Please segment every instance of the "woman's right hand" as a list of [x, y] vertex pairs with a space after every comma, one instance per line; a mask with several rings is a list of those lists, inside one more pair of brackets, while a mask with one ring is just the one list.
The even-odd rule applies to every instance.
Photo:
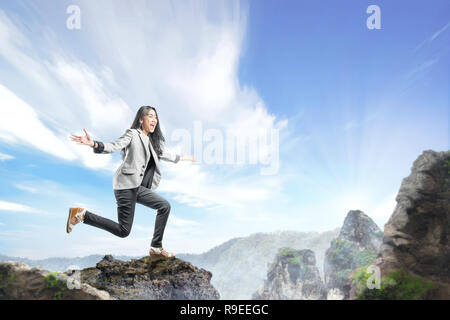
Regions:
[[70, 138], [71, 138], [71, 140], [83, 145], [88, 145], [91, 147], [95, 146], [94, 145], [94, 141], [92, 140], [91, 139], [86, 130], [87, 129], [83, 129], [85, 133], [85, 136], [80, 136], [74, 135], [72, 134]]

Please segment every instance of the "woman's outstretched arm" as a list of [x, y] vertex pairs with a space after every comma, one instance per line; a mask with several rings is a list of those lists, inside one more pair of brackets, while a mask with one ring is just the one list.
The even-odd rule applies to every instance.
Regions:
[[86, 130], [87, 129], [83, 129], [85, 133], [85, 136], [79, 136], [71, 134], [70, 139], [71, 137], [71, 140], [76, 142], [79, 144], [83, 145], [87, 145], [91, 147], [95, 147], [95, 142], [91, 139]]
[[194, 157], [190, 155], [186, 155], [182, 156], [177, 154], [174, 154], [167, 152], [164, 148], [162, 154], [159, 158], [161, 159], [159, 160], [169, 161], [175, 163], [176, 163], [181, 160], [182, 161], [190, 161], [194, 162], [196, 161]]
[[83, 129], [85, 133], [85, 136], [81, 136], [71, 135], [71, 140], [83, 145], [87, 145], [93, 148], [95, 153], [111, 153], [122, 149], [126, 147], [131, 142], [133, 134], [131, 129], [127, 129], [127, 131], [119, 138], [116, 141], [108, 143], [103, 143], [99, 141], [95, 141], [91, 139], [86, 130], [87, 129]]
[[193, 157], [195, 156], [189, 155], [183, 155], [185, 156], [181, 156], [180, 160], [183, 161], [190, 161], [194, 162], [197, 160]]

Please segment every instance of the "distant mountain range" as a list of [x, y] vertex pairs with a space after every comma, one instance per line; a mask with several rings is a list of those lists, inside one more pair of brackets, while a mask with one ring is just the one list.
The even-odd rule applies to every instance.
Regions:
[[[69, 266], [76, 266], [82, 269], [95, 266], [105, 255], [91, 255], [83, 257], [68, 258], [66, 257], [56, 257], [44, 259], [36, 260], [18, 257], [12, 257], [0, 254], [0, 261], [16, 261], [23, 262], [32, 267], [40, 267], [47, 270], [52, 271], [58, 271], [65, 272]], [[129, 260], [133, 258], [139, 258], [141, 257], [121, 256], [115, 256], [116, 259], [125, 261]]]
[[299, 250], [309, 249], [315, 252], [317, 264], [320, 274], [323, 280], [323, 269], [325, 253], [329, 247], [332, 240], [338, 236], [340, 228], [320, 233], [314, 232], [279, 231], [271, 233], [258, 233], [245, 237], [232, 239], [202, 254], [177, 254], [178, 258], [191, 262], [195, 266], [200, 267], [212, 272], [213, 276], [210, 283], [218, 290], [222, 299], [251, 299], [254, 292], [263, 284], [267, 274], [268, 267], [274, 260], [279, 248], [288, 247]]
[[[257, 233], [246, 237], [234, 238], [201, 254], [177, 254], [177, 258], [190, 262], [196, 266], [212, 272], [211, 284], [218, 290], [222, 299], [251, 299], [252, 294], [264, 283], [268, 266], [274, 259], [279, 248], [288, 246], [294, 249], [309, 249], [315, 251], [317, 263], [322, 279], [323, 277], [323, 264], [325, 253], [331, 242], [339, 233], [340, 227], [336, 229], [322, 233], [314, 232], [279, 231], [272, 233]], [[66, 271], [69, 266], [77, 266], [81, 269], [95, 266], [105, 255], [91, 255], [83, 257], [69, 258], [60, 258], [56, 257], [38, 260], [33, 260], [25, 258], [11, 257], [0, 254], [0, 261], [21, 261], [32, 267], [40, 267], [47, 270], [56, 271]], [[142, 257], [128, 256], [114, 256], [115, 259], [127, 261]]]

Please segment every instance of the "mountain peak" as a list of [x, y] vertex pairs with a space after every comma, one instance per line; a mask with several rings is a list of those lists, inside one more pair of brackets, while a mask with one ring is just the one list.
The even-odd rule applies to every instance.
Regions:
[[326, 291], [323, 283], [320, 277], [319, 271], [316, 265], [316, 260], [314, 252], [310, 249], [296, 250], [288, 247], [284, 247], [279, 249], [274, 262], [269, 269], [267, 275], [267, 279], [264, 283], [253, 295], [253, 299], [260, 300], [260, 299], [269, 300], [289, 299], [302, 300], [318, 300], [326, 298]]
[[357, 243], [362, 247], [369, 250], [377, 251], [381, 243], [382, 232], [373, 220], [361, 210], [350, 210], [345, 219], [338, 238], [343, 239]]

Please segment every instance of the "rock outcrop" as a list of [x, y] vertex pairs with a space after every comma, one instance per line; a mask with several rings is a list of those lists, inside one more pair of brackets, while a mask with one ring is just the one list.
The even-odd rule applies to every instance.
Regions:
[[382, 239], [382, 232], [371, 218], [359, 210], [352, 210], [347, 214], [338, 237], [331, 242], [330, 247], [326, 252], [324, 267], [325, 283], [327, 288], [329, 300], [349, 299], [350, 295], [351, 283], [350, 275], [356, 268], [368, 265], [376, 258]]
[[203, 269], [198, 269], [190, 263], [177, 258], [161, 259], [152, 259], [148, 256], [140, 259], [133, 259], [130, 261], [122, 261], [114, 259], [111, 255], [107, 255], [94, 267], [81, 270], [81, 280], [99, 289], [109, 292], [111, 296], [117, 299], [146, 300], [176, 300], [180, 299], [197, 300], [212, 300], [221, 298], [218, 292], [210, 283], [212, 273]]
[[71, 276], [66, 273], [56, 272], [50, 272], [37, 267], [30, 268], [26, 263], [18, 262], [2, 261], [0, 264], [0, 299], [5, 300], [57, 300], [61, 299], [68, 300], [107, 300], [111, 298], [108, 292], [96, 289], [87, 284], [78, 282], [78, 286], [72, 280], [77, 278]]
[[239, 299], [246, 300], [251, 299], [253, 294], [258, 290], [267, 278], [268, 267], [273, 263], [280, 248], [287, 247], [298, 250], [307, 249], [314, 251], [321, 278], [323, 279], [323, 264], [325, 253], [329, 246], [332, 239], [338, 236], [340, 227], [329, 231], [319, 232], [278, 231], [270, 233], [256, 233], [246, 237], [232, 239], [202, 254], [180, 254], [176, 256], [195, 265], [210, 271], [215, 275], [210, 282], [219, 292], [222, 299]]
[[350, 298], [369, 299], [450, 299], [450, 151], [444, 152], [437, 152], [429, 150], [424, 152], [414, 162], [409, 176], [403, 179], [399, 192], [396, 198], [397, 204], [393, 213], [384, 228], [384, 234], [379, 254], [372, 267], [379, 268], [380, 278], [380, 286], [378, 290], [369, 290], [366, 285], [367, 274], [363, 272], [356, 274]]
[[265, 283], [253, 294], [252, 299], [259, 300], [318, 300], [325, 299], [326, 295], [326, 291], [323, 283], [320, 277], [319, 271], [316, 265], [316, 261], [314, 252], [308, 249], [302, 250], [296, 250], [289, 248], [281, 248], [277, 254], [274, 262], [269, 269]]
[[46, 300], [51, 299], [74, 300], [97, 299], [105, 300], [112, 299], [147, 300], [198, 299], [206, 300], [220, 298], [219, 293], [210, 283], [212, 273], [203, 269], [199, 269], [189, 263], [177, 258], [163, 259], [152, 259], [148, 256], [140, 259], [133, 259], [129, 261], [123, 261], [115, 259], [110, 255], [106, 255], [96, 266], [72, 272], [50, 272], [37, 267], [32, 268], [21, 262], [0, 262], [0, 299], [25, 299], [30, 300], [41, 299]]

